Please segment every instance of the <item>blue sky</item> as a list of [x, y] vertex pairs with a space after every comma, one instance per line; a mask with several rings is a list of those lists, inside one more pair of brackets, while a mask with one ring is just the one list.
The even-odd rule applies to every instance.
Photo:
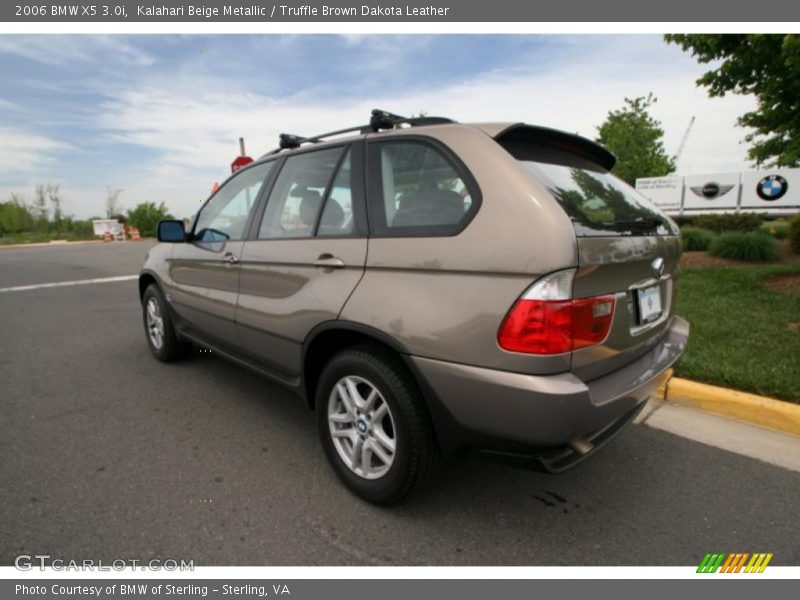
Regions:
[[703, 69], [676, 47], [664, 45], [660, 36], [426, 35], [387, 36], [279, 35], [66, 35], [0, 36], [0, 201], [13, 191], [31, 198], [36, 182], [60, 183], [66, 211], [80, 217], [104, 214], [107, 188], [124, 189], [120, 199], [127, 209], [142, 201], [164, 201], [178, 217], [192, 214], [214, 182], [225, 178], [240, 135], [246, 138], [249, 154], [257, 156], [273, 148], [281, 131], [309, 134], [364, 122], [373, 106], [408, 114], [423, 110], [464, 121], [524, 121], [575, 131], [592, 138], [607, 112], [622, 105], [624, 98], [655, 92], [659, 100], [653, 111], [665, 126], [667, 151], [674, 152], [692, 115], [697, 120], [679, 168], [684, 174], [745, 169], [744, 130], [734, 127], [735, 117], [753, 106], [752, 98], [709, 99], [693, 83]]

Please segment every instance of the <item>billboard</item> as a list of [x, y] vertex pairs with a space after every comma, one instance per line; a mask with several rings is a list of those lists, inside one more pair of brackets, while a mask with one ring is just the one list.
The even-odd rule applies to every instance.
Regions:
[[800, 211], [800, 169], [775, 169], [754, 171], [718, 173], [685, 176], [671, 175], [663, 177], [641, 178], [636, 180], [636, 189], [667, 214], [673, 216], [710, 213], [755, 212], [775, 215], [788, 214]]
[[92, 221], [93, 227], [93, 233], [95, 236], [102, 237], [107, 232], [113, 236], [116, 235], [121, 235], [124, 231], [124, 225], [115, 219], [100, 219]]
[[664, 177], [641, 178], [636, 180], [636, 189], [649, 199], [662, 210], [668, 213], [675, 211], [680, 211], [683, 191], [683, 178], [676, 176], [668, 176]]
[[685, 188], [683, 200], [683, 208], [688, 211], [715, 209], [735, 209], [738, 203], [740, 179], [740, 173], [714, 173], [716, 174], [687, 176], [683, 179]]
[[774, 209], [793, 209], [800, 210], [800, 169], [780, 169], [772, 171], [767, 170], [744, 173], [742, 179], [741, 210], [754, 210], [758, 212], [767, 211]]

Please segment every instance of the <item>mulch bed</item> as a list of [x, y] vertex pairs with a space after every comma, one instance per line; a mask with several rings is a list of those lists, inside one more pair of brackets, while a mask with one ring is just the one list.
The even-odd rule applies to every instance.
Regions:
[[[761, 264], [766, 263], [751, 263], [716, 257], [712, 256], [706, 252], [684, 252], [681, 258], [680, 266], [685, 269], [696, 269], [726, 267], [734, 267], [746, 265]], [[800, 255], [792, 253], [789, 244], [789, 240], [780, 240], [779, 242], [781, 249], [781, 259], [775, 262], [767, 264], [800, 264]]]
[[800, 295], [800, 273], [795, 273], [791, 274], [787, 274], [774, 276], [763, 280], [763, 284], [768, 288], [775, 291], [792, 294]]

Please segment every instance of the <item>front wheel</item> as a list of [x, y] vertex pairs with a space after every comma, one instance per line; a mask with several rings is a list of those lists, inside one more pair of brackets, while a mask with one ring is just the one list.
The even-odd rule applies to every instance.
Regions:
[[324, 368], [317, 388], [316, 405], [320, 437], [327, 457], [337, 475], [352, 491], [365, 500], [379, 504], [397, 503], [430, 477], [438, 464], [438, 450], [418, 386], [400, 360], [389, 352], [377, 346], [361, 346], [338, 353]]
[[187, 355], [191, 345], [179, 338], [173, 324], [170, 312], [163, 294], [155, 284], [151, 284], [145, 291], [142, 298], [143, 320], [147, 342], [152, 353], [159, 361], [170, 362], [182, 358]]

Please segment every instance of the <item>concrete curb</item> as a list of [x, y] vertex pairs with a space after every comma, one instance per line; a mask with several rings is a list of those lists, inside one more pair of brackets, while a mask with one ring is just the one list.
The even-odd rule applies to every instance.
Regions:
[[103, 240], [77, 240], [73, 241], [61, 240], [54, 240], [49, 242], [21, 243], [23, 244], [0, 244], [0, 250], [6, 250], [26, 248], [57, 247], [103, 243]]
[[800, 437], [800, 405], [730, 389], [700, 383], [672, 376], [659, 390], [659, 396], [667, 402], [691, 407], [715, 414]]

